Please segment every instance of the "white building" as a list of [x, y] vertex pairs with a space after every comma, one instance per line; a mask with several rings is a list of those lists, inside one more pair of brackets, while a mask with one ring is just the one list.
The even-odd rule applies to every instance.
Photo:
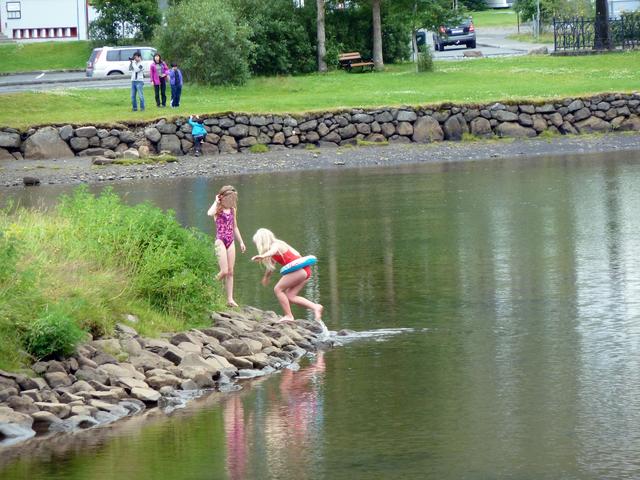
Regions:
[[10, 39], [21, 41], [81, 40], [88, 40], [88, 25], [95, 17], [95, 10], [90, 5], [90, 0], [0, 0], [0, 34]]

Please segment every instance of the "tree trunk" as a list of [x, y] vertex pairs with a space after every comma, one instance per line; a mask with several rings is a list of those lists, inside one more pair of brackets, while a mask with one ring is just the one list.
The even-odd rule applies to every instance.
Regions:
[[318, 70], [321, 74], [327, 72], [327, 66], [325, 58], [326, 54], [325, 35], [325, 0], [317, 0], [317, 56]]
[[596, 9], [595, 22], [595, 28], [594, 49], [599, 50], [608, 49], [612, 48], [610, 34], [609, 23], [608, 0], [596, 0], [595, 5]]
[[374, 68], [379, 71], [384, 70], [382, 43], [381, 9], [381, 4], [382, 0], [372, 0], [372, 13], [373, 35], [373, 56]]

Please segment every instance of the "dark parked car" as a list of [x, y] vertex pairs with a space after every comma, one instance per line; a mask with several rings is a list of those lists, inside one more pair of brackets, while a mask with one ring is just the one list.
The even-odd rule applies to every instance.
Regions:
[[443, 51], [445, 46], [452, 45], [460, 45], [464, 44], [468, 48], [476, 48], [476, 38], [475, 29], [471, 17], [469, 17], [456, 26], [447, 26], [443, 25], [439, 27], [438, 31], [434, 33], [433, 37], [434, 49], [439, 51]]

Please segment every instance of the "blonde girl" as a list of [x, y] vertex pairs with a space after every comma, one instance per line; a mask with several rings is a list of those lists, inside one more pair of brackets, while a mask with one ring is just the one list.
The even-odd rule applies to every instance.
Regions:
[[227, 305], [231, 307], [236, 307], [238, 306], [233, 297], [234, 273], [235, 258], [236, 254], [235, 247], [234, 238], [239, 241], [241, 252], [244, 253], [246, 248], [237, 225], [237, 192], [233, 186], [223, 186], [218, 193], [214, 202], [208, 211], [207, 215], [214, 218], [216, 223], [216, 234], [215, 247], [219, 262], [220, 270], [215, 279], [224, 280], [227, 297]]
[[[273, 289], [284, 312], [281, 322], [287, 322], [295, 320], [290, 307], [292, 303], [313, 311], [316, 320], [321, 320], [323, 308], [322, 304], [314, 303], [305, 298], [298, 295], [311, 276], [311, 270], [309, 266], [282, 276]], [[275, 262], [285, 265], [301, 257], [300, 253], [285, 242], [276, 238], [269, 229], [260, 228], [253, 237], [253, 241], [257, 248], [259, 254], [252, 257], [253, 261], [262, 263], [266, 269], [261, 282], [264, 286], [268, 285], [271, 276], [275, 268]]]

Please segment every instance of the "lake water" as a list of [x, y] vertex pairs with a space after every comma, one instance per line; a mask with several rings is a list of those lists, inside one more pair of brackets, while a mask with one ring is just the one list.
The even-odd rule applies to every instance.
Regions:
[[[328, 328], [374, 331], [371, 335], [310, 359], [299, 372], [286, 371], [247, 385], [239, 392], [216, 397], [171, 416], [124, 426], [110, 434], [39, 452], [0, 470], [0, 478], [57, 479], [486, 479], [640, 479], [640, 153], [617, 154], [511, 160], [394, 168], [254, 175], [220, 179], [183, 179], [118, 185], [114, 188], [132, 202], [148, 199], [163, 208], [173, 208], [182, 223], [213, 232], [206, 211], [221, 183], [231, 183], [239, 189], [239, 223], [249, 250], [237, 263], [237, 300], [263, 308], [277, 309], [271, 290], [259, 285], [260, 270], [248, 260], [254, 251], [250, 236], [259, 227], [268, 227], [303, 253], [317, 255], [320, 264], [305, 294], [324, 303]], [[13, 192], [24, 205], [52, 202], [61, 189], [45, 187]], [[380, 329], [407, 329], [393, 335], [378, 335]]]

